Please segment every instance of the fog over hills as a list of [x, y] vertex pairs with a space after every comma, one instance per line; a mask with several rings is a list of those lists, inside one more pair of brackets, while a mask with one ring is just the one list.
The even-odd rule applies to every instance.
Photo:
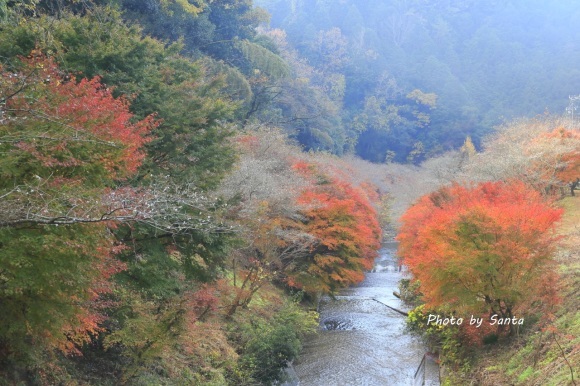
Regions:
[[[356, 151], [360, 156], [379, 163], [390, 157], [400, 162], [419, 161], [430, 155], [462, 144], [469, 134], [478, 147], [482, 137], [504, 119], [549, 113], [562, 114], [568, 104], [568, 96], [580, 93], [580, 69], [576, 66], [580, 59], [580, 31], [576, 22], [580, 17], [580, 5], [572, 1], [498, 1], [414, 0], [364, 1], [342, 0], [310, 1], [257, 0], [256, 4], [267, 9], [272, 14], [271, 27], [285, 30], [289, 42], [311, 65], [331, 78], [344, 77], [344, 92], [341, 99], [341, 123], [348, 134], [358, 136]], [[435, 106], [426, 102], [423, 94], [436, 94]], [[422, 94], [408, 95], [414, 90], [420, 90]]]

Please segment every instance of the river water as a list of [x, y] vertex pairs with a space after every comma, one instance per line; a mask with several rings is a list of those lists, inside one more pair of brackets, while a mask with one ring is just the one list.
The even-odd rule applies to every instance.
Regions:
[[[343, 385], [364, 386], [414, 385], [414, 375], [426, 350], [423, 344], [416, 338], [405, 333], [405, 317], [385, 305], [406, 311], [405, 305], [392, 294], [398, 289], [398, 281], [405, 276], [405, 272], [399, 272], [397, 260], [395, 256], [396, 243], [388, 243], [380, 251], [373, 270], [367, 274], [365, 280], [357, 286], [342, 290], [334, 299], [327, 297], [322, 298], [319, 305], [321, 332], [305, 343], [303, 351], [293, 366], [300, 386], [339, 386]], [[427, 385], [439, 384], [433, 379], [434, 365], [428, 362], [427, 371]]]

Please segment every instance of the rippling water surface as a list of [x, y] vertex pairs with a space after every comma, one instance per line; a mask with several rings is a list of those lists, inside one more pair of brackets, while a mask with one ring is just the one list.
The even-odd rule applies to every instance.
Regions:
[[300, 386], [349, 385], [378, 385], [382, 386], [395, 385], [413, 385], [413, 376], [425, 352], [425, 348], [418, 339], [404, 333], [405, 317], [384, 305], [406, 310], [404, 304], [393, 295], [404, 273], [399, 272], [397, 262], [394, 254], [397, 246], [393, 243], [381, 249], [379, 258], [375, 261], [375, 267], [358, 286], [342, 290], [335, 300], [327, 297], [321, 300], [319, 310], [322, 331], [305, 344], [304, 350], [298, 360], [294, 363]]

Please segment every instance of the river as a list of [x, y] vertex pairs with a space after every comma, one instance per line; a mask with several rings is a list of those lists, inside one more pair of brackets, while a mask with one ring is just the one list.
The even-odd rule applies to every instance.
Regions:
[[[414, 385], [414, 375], [426, 351], [425, 347], [417, 338], [405, 333], [405, 317], [385, 305], [406, 311], [405, 305], [392, 294], [398, 289], [398, 282], [406, 273], [399, 272], [397, 260], [395, 256], [396, 243], [387, 243], [379, 252], [374, 268], [359, 285], [342, 290], [334, 299], [327, 297], [322, 298], [319, 304], [321, 332], [305, 343], [303, 351], [293, 365], [299, 386], [339, 386], [343, 385], [364, 386]], [[428, 359], [426, 369], [427, 377], [426, 385], [438, 385], [436, 365]]]

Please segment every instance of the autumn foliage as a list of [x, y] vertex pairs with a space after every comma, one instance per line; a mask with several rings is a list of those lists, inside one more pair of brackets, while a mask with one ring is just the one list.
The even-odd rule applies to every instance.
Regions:
[[548, 160], [544, 159], [537, 160], [531, 164], [532, 168], [539, 169], [544, 176], [545, 180], [554, 179], [560, 183], [570, 186], [572, 195], [574, 195], [574, 190], [579, 183], [580, 179], [580, 131], [576, 130], [568, 130], [564, 128], [556, 128], [550, 132], [539, 136], [533, 142], [547, 148], [563, 149], [554, 153], [551, 158], [554, 158], [554, 168], [545, 168]]
[[[498, 127], [493, 135], [485, 142], [483, 151], [469, 156], [464, 165], [459, 167], [464, 171], [463, 176], [454, 175], [449, 177], [463, 180], [490, 181], [518, 179], [524, 182], [530, 187], [537, 190], [546, 195], [564, 195], [569, 192], [572, 196], [580, 181], [580, 131], [571, 125], [568, 119], [547, 116], [533, 119], [518, 119]], [[448, 170], [457, 175], [457, 171]]]
[[237, 144], [243, 155], [239, 163], [239, 168], [225, 181], [224, 192], [239, 190], [244, 203], [241, 224], [247, 233], [248, 245], [237, 249], [233, 256], [233, 263], [238, 270], [235, 277], [239, 290], [230, 312], [250, 302], [255, 291], [269, 281], [283, 283], [311, 294], [333, 292], [363, 280], [365, 271], [371, 268], [381, 241], [381, 231], [375, 206], [379, 205], [380, 198], [377, 188], [368, 181], [355, 181], [349, 173], [348, 164], [335, 157], [317, 156], [307, 157], [278, 130], [256, 128], [248, 133], [237, 137]]
[[60, 72], [53, 60], [33, 52], [30, 57], [22, 59], [22, 67], [18, 73], [3, 70], [1, 75], [2, 97], [5, 102], [2, 112], [0, 131], [2, 147], [7, 155], [2, 163], [5, 167], [2, 173], [4, 178], [15, 177], [16, 170], [6, 163], [29, 163], [28, 169], [41, 177], [50, 175], [71, 180], [79, 180], [92, 184], [95, 178], [108, 180], [126, 177], [136, 172], [145, 155], [141, 147], [150, 140], [146, 135], [157, 125], [153, 116], [134, 122], [126, 99], [112, 97], [112, 91], [101, 84], [98, 77], [77, 82]]
[[[113, 291], [114, 285], [110, 279], [126, 267], [115, 255], [124, 249], [112, 236], [110, 223], [96, 220], [78, 219], [75, 215], [92, 211], [106, 211], [106, 204], [100, 200], [107, 193], [111, 193], [114, 181], [128, 177], [135, 173], [144, 156], [140, 148], [148, 141], [147, 134], [156, 124], [152, 116], [134, 123], [126, 100], [114, 97], [96, 78], [77, 82], [60, 72], [52, 60], [35, 53], [28, 58], [23, 58], [19, 71], [0, 70], [0, 155], [0, 302], [3, 306], [0, 321], [0, 359], [11, 357], [26, 360], [35, 355], [33, 350], [56, 349], [66, 353], [80, 353], [79, 348], [102, 329], [102, 323], [105, 319], [104, 309], [112, 305], [103, 299]], [[66, 224], [55, 225], [59, 218], [67, 218]]]
[[560, 218], [562, 211], [554, 208], [542, 198], [539, 192], [530, 189], [521, 182], [489, 182], [470, 187], [455, 185], [446, 187], [423, 197], [403, 215], [399, 241], [399, 253], [419, 283], [427, 308], [434, 308], [446, 306], [462, 315], [496, 314], [501, 317], [524, 316], [538, 303], [549, 304], [555, 301], [552, 253], [556, 239], [552, 232], [555, 224]]
[[[114, 97], [98, 78], [77, 80], [61, 71], [53, 61], [34, 51], [28, 58], [22, 58], [18, 70], [1, 69], [0, 164], [0, 301], [4, 307], [0, 320], [0, 361], [39, 363], [35, 358], [45, 353], [84, 354], [96, 343], [106, 350], [118, 351], [126, 363], [122, 381], [134, 380], [143, 369], [162, 363], [171, 378], [187, 370], [215, 366], [208, 357], [218, 355], [230, 367], [238, 362], [252, 371], [254, 377], [275, 380], [288, 359], [295, 357], [300, 349], [299, 334], [315, 325], [285, 305], [279, 321], [272, 315], [262, 316], [277, 325], [265, 338], [280, 353], [266, 376], [243, 361], [272, 361], [254, 326], [223, 331], [224, 320], [243, 319], [258, 296], [263, 303], [266, 293], [274, 291], [273, 284], [314, 293], [330, 293], [363, 280], [365, 271], [371, 268], [380, 244], [381, 232], [374, 204], [379, 198], [375, 186], [367, 182], [352, 182], [347, 171], [331, 166], [332, 161], [310, 160], [280, 132], [240, 136], [238, 146], [243, 155], [222, 193], [232, 201], [241, 200], [240, 205], [232, 205], [229, 213], [244, 241], [226, 251], [214, 234], [198, 232], [196, 227], [210, 227], [216, 212], [204, 210], [204, 197], [195, 202], [197, 190], [175, 189], [165, 178], [145, 187], [123, 186], [145, 161], [143, 146], [150, 141], [150, 133], [160, 122], [151, 115], [139, 121], [130, 113], [127, 99]], [[158, 242], [138, 246], [134, 239], [148, 227], [163, 230]], [[221, 264], [226, 255], [231, 264], [231, 281], [227, 274], [203, 275]], [[239, 338], [248, 347], [234, 351], [228, 335], [242, 334]], [[203, 209], [204, 223], [190, 224]], [[176, 353], [188, 360], [175, 360]], [[180, 204], [169, 200], [177, 196]]]
[[381, 233], [375, 210], [364, 190], [338, 178], [322, 174], [315, 166], [301, 162], [294, 164], [295, 169], [317, 179], [318, 183], [305, 190], [298, 199], [299, 203], [305, 207], [304, 214], [306, 218], [306, 231], [315, 237], [318, 241], [312, 252], [312, 257], [306, 261], [298, 262], [294, 270], [289, 276], [289, 284], [311, 291], [333, 292], [340, 288], [362, 281], [364, 277], [364, 271], [371, 268], [380, 244]]
[[[0, 72], [0, 384], [196, 384], [269, 384], [282, 381], [284, 367], [298, 355], [304, 335], [317, 329], [316, 315], [297, 306], [303, 292], [330, 292], [361, 280], [377, 249], [380, 232], [371, 202], [377, 190], [337, 171], [330, 173], [316, 162], [308, 163], [309, 178], [291, 165], [298, 159], [315, 159], [290, 142], [285, 132], [274, 129], [238, 137], [239, 143], [230, 142], [237, 119], [245, 124], [259, 120], [282, 84], [263, 75], [284, 75], [269, 65], [285, 65], [274, 53], [251, 40], [262, 11], [254, 12], [249, 5], [204, 7], [204, 20], [214, 19], [227, 28], [215, 28], [216, 40], [224, 42], [244, 31], [226, 63], [218, 56], [199, 55], [198, 46], [171, 39], [162, 42], [143, 34], [140, 19], [125, 25], [119, 7], [101, 7], [91, 2], [43, 2], [34, 0], [24, 5], [14, 1], [0, 9], [3, 57]], [[171, 0], [166, 20], [189, 31], [200, 23], [183, 18], [191, 13], [179, 5], [188, 1]], [[308, 117], [329, 106], [307, 107], [322, 93], [317, 90], [290, 110]], [[312, 131], [313, 141], [331, 140], [323, 131]], [[309, 91], [310, 87], [300, 80], [291, 90]], [[136, 15], [147, 8], [138, 6], [123, 16]]]

